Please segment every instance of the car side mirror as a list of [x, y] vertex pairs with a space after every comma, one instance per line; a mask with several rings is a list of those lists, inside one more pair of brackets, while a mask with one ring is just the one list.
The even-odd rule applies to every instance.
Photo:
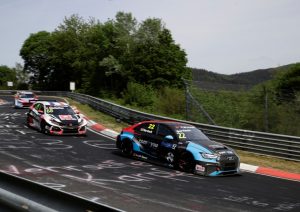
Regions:
[[174, 140], [174, 137], [171, 135], [167, 135], [166, 137], [165, 135], [165, 140], [170, 140], [168, 141]]

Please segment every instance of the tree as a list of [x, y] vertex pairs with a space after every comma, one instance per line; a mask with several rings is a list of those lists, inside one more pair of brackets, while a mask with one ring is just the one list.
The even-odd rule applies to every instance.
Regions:
[[167, 86], [176, 87], [183, 87], [182, 79], [190, 70], [186, 68], [187, 61], [185, 52], [179, 48], [181, 47], [175, 43], [169, 30], [165, 28], [160, 19], [148, 19], [143, 22], [138, 30], [136, 37], [137, 42], [134, 54], [133, 70], [132, 73], [137, 82], [141, 83], [150, 84], [156, 88]]
[[30, 83], [33, 84], [34, 88], [39, 89], [47, 89], [49, 82], [47, 84], [47, 80], [51, 74], [53, 70], [50, 61], [50, 53], [49, 53], [51, 46], [51, 40], [50, 42], [51, 33], [44, 31], [40, 31], [40, 32], [32, 34], [25, 41], [20, 51], [20, 55], [24, 61], [24, 69], [30, 76]]
[[50, 89], [69, 90], [69, 81], [73, 81], [76, 83], [77, 87], [81, 87], [83, 73], [85, 69], [87, 60], [85, 56], [86, 47], [84, 41], [84, 36], [89, 28], [88, 24], [80, 17], [77, 15], [73, 15], [70, 17], [65, 19], [63, 23], [52, 33], [51, 63], [53, 67], [53, 71], [49, 79], [51, 82]]
[[173, 40], [170, 31], [165, 28], [160, 19], [147, 19], [139, 24], [131, 13], [118, 12], [114, 20], [109, 20], [103, 24], [93, 19], [86, 21], [77, 15], [73, 15], [64, 19], [63, 23], [59, 25], [55, 31], [50, 33], [43, 31], [33, 34], [24, 42], [20, 54], [24, 60], [24, 69], [31, 75], [31, 82], [34, 86], [34, 88], [52, 90], [68, 90], [70, 81], [76, 82], [76, 87], [82, 91], [97, 96], [106, 92], [113, 93], [120, 96], [121, 92], [127, 87], [127, 81], [136, 82], [140, 84], [148, 84], [156, 88], [169, 85], [175, 87], [181, 86], [181, 78], [191, 71], [186, 68], [187, 61], [185, 52]]
[[292, 101], [296, 99], [296, 95], [300, 90], [300, 63], [293, 64], [295, 65], [290, 66], [288, 70], [283, 71], [279, 72], [279, 73], [275, 81], [275, 90], [277, 93], [277, 99], [279, 102], [282, 101]]
[[30, 78], [28, 73], [24, 70], [23, 66], [19, 63], [16, 63], [15, 67], [12, 70], [15, 72], [17, 81], [16, 84], [17, 82], [17, 89], [24, 90], [25, 90], [29, 89], [29, 82]]
[[11, 81], [12, 82], [16, 83], [16, 74], [13, 69], [10, 68], [6, 66], [2, 65], [1, 67], [0, 65], [0, 87], [1, 89], [5, 89], [9, 88], [7, 86], [7, 82]]

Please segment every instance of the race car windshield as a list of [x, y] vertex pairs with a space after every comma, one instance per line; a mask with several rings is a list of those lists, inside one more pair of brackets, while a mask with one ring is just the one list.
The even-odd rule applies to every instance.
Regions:
[[209, 140], [209, 138], [201, 131], [195, 127], [191, 126], [174, 126], [176, 127], [174, 129], [176, 133], [179, 140], [195, 141], [202, 140]]
[[46, 112], [47, 114], [58, 115], [74, 115], [75, 113], [72, 108], [68, 107], [48, 107], [46, 108]]
[[19, 97], [22, 98], [34, 98], [34, 95], [32, 94], [23, 94]]

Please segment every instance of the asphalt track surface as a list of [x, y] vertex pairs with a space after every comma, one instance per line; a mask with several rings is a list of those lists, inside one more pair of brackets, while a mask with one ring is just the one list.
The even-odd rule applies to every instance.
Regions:
[[85, 136], [55, 136], [45, 135], [33, 129], [27, 127], [25, 123], [27, 109], [13, 109], [13, 96], [0, 96], [0, 98], [9, 102], [0, 106], [0, 170], [12, 174], [23, 177], [50, 187], [68, 192], [96, 202], [103, 203], [127, 211], [253, 211], [300, 211], [300, 183], [251, 173], [244, 173], [240, 176], [217, 177], [213, 178], [197, 176], [149, 163], [123, 157], [116, 149], [113, 140], [91, 131]]

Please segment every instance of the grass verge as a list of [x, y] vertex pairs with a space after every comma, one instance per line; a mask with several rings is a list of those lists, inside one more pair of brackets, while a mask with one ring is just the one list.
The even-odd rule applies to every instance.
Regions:
[[[237, 152], [240, 157], [242, 163], [244, 163], [259, 166], [272, 168], [281, 170], [300, 174], [300, 162], [288, 161], [289, 160], [280, 159], [268, 156], [266, 156], [250, 153], [245, 151], [237, 150]], [[71, 106], [75, 106], [85, 115], [92, 120], [104, 126], [117, 132], [119, 132], [125, 127], [129, 125], [123, 122], [119, 122], [114, 118], [101, 112], [95, 110], [89, 106], [84, 104], [81, 104], [71, 99], [67, 98]]]
[[111, 129], [117, 132], [120, 132], [124, 127], [129, 126], [129, 125], [123, 122], [118, 122], [115, 118], [98, 111], [95, 110], [88, 105], [79, 103], [71, 99], [67, 98], [66, 98], [72, 106], [76, 106], [78, 110], [90, 119], [100, 124], [105, 126], [106, 128]]

